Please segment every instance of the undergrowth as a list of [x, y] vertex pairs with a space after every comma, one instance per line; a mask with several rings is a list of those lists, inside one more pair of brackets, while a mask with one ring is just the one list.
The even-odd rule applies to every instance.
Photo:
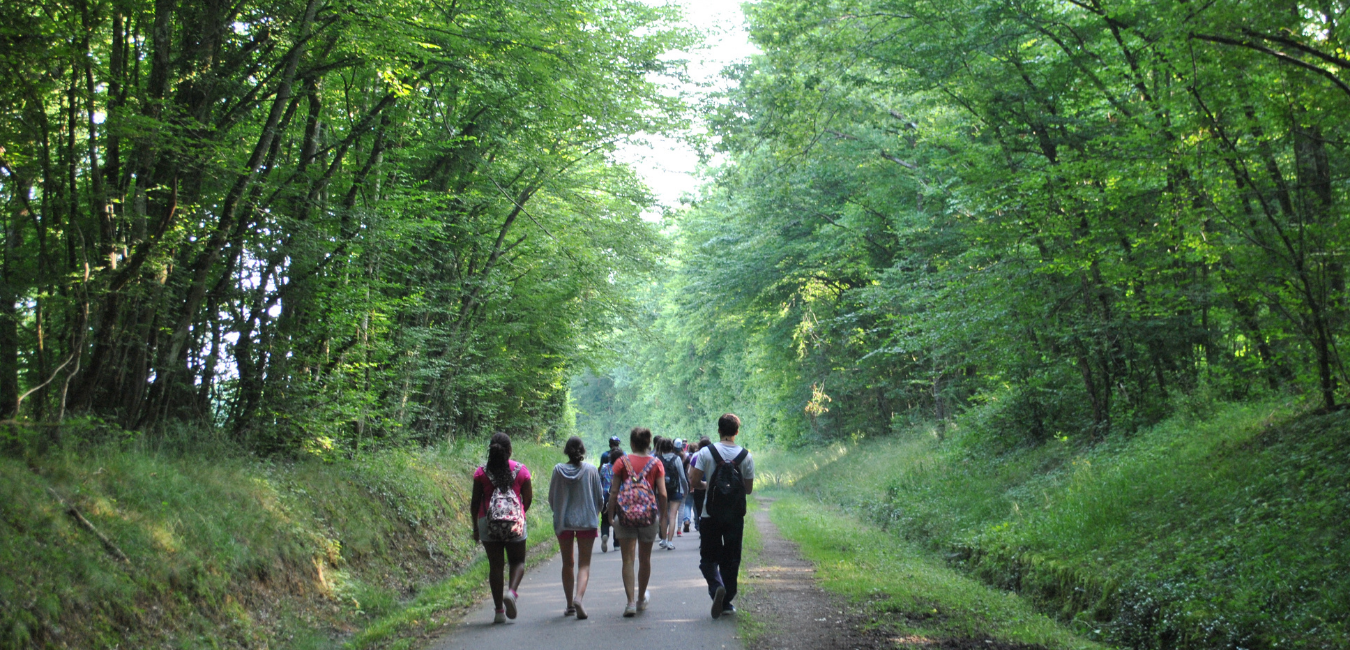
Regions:
[[1344, 481], [1350, 474], [1350, 413], [1301, 414], [1289, 406], [1272, 403], [1221, 406], [1205, 419], [1179, 416], [1142, 432], [1083, 447], [1061, 440], [1031, 448], [1003, 448], [989, 432], [956, 428], [941, 440], [929, 430], [914, 430], [890, 438], [761, 461], [787, 474], [799, 468], [790, 483], [801, 492], [844, 507], [913, 542], [945, 554], [991, 584], [1021, 592], [1086, 635], [1137, 648], [1344, 648], [1350, 645], [1350, 629], [1344, 616], [1350, 605], [1350, 493]]
[[[180, 453], [140, 440], [47, 448], [42, 454], [0, 456], [0, 647], [198, 647], [325, 648], [405, 608], [440, 580], [462, 574], [482, 554], [468, 532], [469, 473], [484, 459], [482, 441], [417, 450], [389, 449], [347, 459], [280, 461], [229, 453], [211, 455]], [[545, 477], [560, 457], [556, 448], [517, 440], [514, 456]], [[535, 532], [549, 528], [547, 503], [537, 499], [529, 521]], [[71, 506], [109, 541], [107, 546], [72, 515]]]

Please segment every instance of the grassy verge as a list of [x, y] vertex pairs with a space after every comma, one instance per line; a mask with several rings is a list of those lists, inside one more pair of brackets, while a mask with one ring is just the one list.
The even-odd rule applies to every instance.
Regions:
[[1057, 441], [1036, 448], [1000, 449], [978, 430], [952, 430], [944, 441], [927, 431], [913, 431], [882, 440], [766, 459], [799, 492], [839, 506], [908, 541], [944, 553], [989, 584], [1020, 592], [1084, 635], [1138, 648], [1342, 648], [1350, 646], [1350, 580], [1350, 493], [1344, 481], [1350, 473], [1350, 412], [1308, 416], [1278, 403], [1220, 406], [1203, 418], [1177, 418], [1127, 438], [1114, 439], [1088, 448]]
[[797, 496], [788, 496], [775, 502], [770, 514], [783, 535], [798, 545], [801, 554], [815, 564], [822, 587], [842, 595], [870, 615], [874, 624], [917, 645], [962, 639], [1042, 646], [1053, 649], [1090, 649], [1103, 647], [1081, 638], [1040, 613], [1017, 595], [997, 590], [956, 571], [917, 546], [819, 502]]
[[[355, 460], [279, 462], [240, 455], [177, 454], [134, 442], [49, 451], [38, 457], [0, 457], [0, 647], [187, 647], [328, 648], [354, 635], [375, 640], [370, 645], [393, 642], [402, 627], [388, 623], [412, 604], [438, 602], [431, 594], [481, 583], [475, 559], [482, 555], [468, 533], [469, 474], [482, 459], [482, 444], [374, 452]], [[546, 478], [559, 453], [546, 445], [517, 442], [516, 457]], [[548, 529], [548, 506], [540, 500], [530, 516], [533, 531]], [[107, 545], [68, 511], [72, 507], [108, 541]], [[364, 630], [381, 625], [382, 634]]]
[[[742, 549], [741, 577], [738, 581], [739, 597], [742, 601], [755, 598], [755, 580], [748, 575], [759, 563], [763, 545], [762, 537], [754, 515], [762, 506], [756, 497], [752, 496], [748, 499]], [[765, 630], [764, 622], [758, 619], [747, 609], [738, 608], [736, 616], [739, 634], [745, 646], [750, 646]]]

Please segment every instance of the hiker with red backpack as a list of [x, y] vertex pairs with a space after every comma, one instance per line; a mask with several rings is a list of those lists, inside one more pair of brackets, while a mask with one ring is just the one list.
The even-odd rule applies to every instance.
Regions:
[[[489, 582], [495, 607], [494, 623], [502, 623], [517, 616], [517, 591], [525, 573], [526, 543], [527, 538], [526, 515], [533, 501], [530, 471], [526, 466], [510, 459], [512, 449], [510, 436], [503, 432], [497, 432], [490, 438], [487, 462], [474, 472], [470, 509], [475, 515], [472, 521], [474, 538], [482, 542], [489, 564]], [[509, 562], [509, 581], [504, 580], [503, 574]]]
[[712, 602], [711, 614], [714, 619], [736, 611], [732, 602], [737, 592], [737, 579], [741, 560], [746, 498], [753, 490], [753, 461], [748, 451], [735, 443], [741, 423], [736, 415], [727, 412], [718, 419], [720, 441], [705, 447], [696, 455], [689, 477], [690, 484], [696, 489], [706, 489], [700, 529], [700, 568], [707, 582]]
[[[647, 589], [651, 572], [651, 551], [658, 534], [661, 512], [665, 511], [667, 502], [663, 464], [650, 454], [653, 433], [648, 428], [636, 427], [630, 433], [631, 452], [613, 462], [613, 480], [606, 507], [611, 517], [615, 538], [620, 546], [622, 557], [622, 577], [628, 602], [622, 616], [631, 618], [648, 607]], [[638, 565], [635, 577], [634, 565], [635, 559]]]

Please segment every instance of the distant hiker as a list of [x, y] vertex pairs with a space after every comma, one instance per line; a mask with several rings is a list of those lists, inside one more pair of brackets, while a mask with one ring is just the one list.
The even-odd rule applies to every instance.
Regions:
[[[649, 601], [647, 590], [651, 572], [651, 550], [658, 533], [660, 514], [667, 507], [663, 463], [649, 455], [653, 433], [648, 428], [636, 427], [630, 433], [631, 453], [618, 459], [613, 465], [613, 480], [606, 507], [614, 524], [614, 535], [621, 547], [623, 568], [622, 574], [627, 600], [623, 616], [630, 617], [646, 609]], [[634, 574], [635, 554], [638, 565], [636, 580]]]
[[600, 466], [613, 462], [613, 454], [616, 450], [621, 452], [621, 440], [619, 436], [615, 435], [610, 437], [608, 442], [609, 446], [608, 450], [602, 453], [600, 457]]
[[[569, 462], [556, 464], [550, 482], [548, 500], [553, 513], [553, 527], [559, 543], [562, 560], [562, 581], [567, 605], [563, 616], [575, 615], [579, 621], [587, 618], [583, 602], [589, 579], [592, 552], [599, 522], [599, 514], [605, 504], [605, 495], [598, 470], [595, 466], [584, 462], [585, 448], [580, 437], [572, 436], [566, 442], [563, 451]], [[575, 576], [573, 556], [573, 540], [576, 548]]]
[[[502, 623], [517, 616], [517, 590], [524, 576], [527, 537], [526, 514], [531, 506], [533, 497], [530, 472], [526, 466], [510, 459], [512, 448], [510, 436], [498, 431], [490, 439], [487, 463], [476, 470], [473, 476], [471, 509], [476, 515], [473, 520], [473, 538], [480, 540], [485, 550], [489, 564], [489, 581], [496, 613], [493, 623]], [[503, 572], [508, 561], [510, 567], [509, 584], [504, 586]]]
[[[613, 463], [624, 455], [622, 449], [616, 448], [604, 454], [609, 456], [608, 462], [603, 463], [599, 472], [604, 495], [610, 494], [613, 477]], [[607, 553], [609, 549], [609, 544], [611, 525], [610, 513], [607, 508], [602, 508], [601, 513], [602, 552]]]
[[701, 525], [700, 554], [700, 568], [707, 582], [712, 602], [711, 616], [715, 619], [726, 613], [736, 612], [732, 603], [737, 591], [737, 578], [741, 559], [746, 498], [753, 490], [753, 461], [748, 451], [734, 443], [741, 423], [736, 415], [728, 413], [718, 419], [720, 441], [701, 450], [696, 457], [690, 478], [692, 485], [705, 487], [706, 493]]
[[693, 511], [693, 520], [695, 529], [701, 532], [701, 522], [706, 490], [696, 485], [692, 480], [692, 476], [693, 464], [700, 452], [712, 444], [711, 440], [705, 436], [700, 439], [691, 455], [689, 471], [690, 485], [690, 489], [689, 493]]
[[678, 513], [685, 494], [689, 490], [682, 460], [675, 451], [673, 439], [662, 438], [658, 448], [659, 458], [663, 465], [665, 489], [667, 497], [667, 507], [662, 511], [660, 532], [661, 540], [659, 545], [667, 550], [675, 551], [674, 538], [678, 525]]
[[[683, 526], [683, 532], [690, 532], [690, 525], [692, 520], [693, 508], [692, 490], [686, 490], [684, 496], [680, 501], [679, 514], [677, 525], [676, 536], [682, 536], [679, 526]], [[682, 465], [686, 478], [686, 483], [693, 456], [693, 451], [685, 440], [677, 438], [674, 442], [675, 452], [680, 456]]]

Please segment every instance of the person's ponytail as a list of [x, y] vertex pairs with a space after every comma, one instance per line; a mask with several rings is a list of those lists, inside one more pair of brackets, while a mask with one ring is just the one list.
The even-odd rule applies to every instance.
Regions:
[[565, 455], [569, 458], [569, 463], [575, 466], [580, 466], [585, 456], [585, 449], [584, 444], [581, 438], [577, 436], [571, 436], [565, 444], [563, 451]]
[[512, 448], [510, 436], [503, 432], [497, 432], [490, 438], [488, 456], [485, 466], [485, 471], [494, 484], [500, 486], [509, 485], [511, 478], [509, 464]]

